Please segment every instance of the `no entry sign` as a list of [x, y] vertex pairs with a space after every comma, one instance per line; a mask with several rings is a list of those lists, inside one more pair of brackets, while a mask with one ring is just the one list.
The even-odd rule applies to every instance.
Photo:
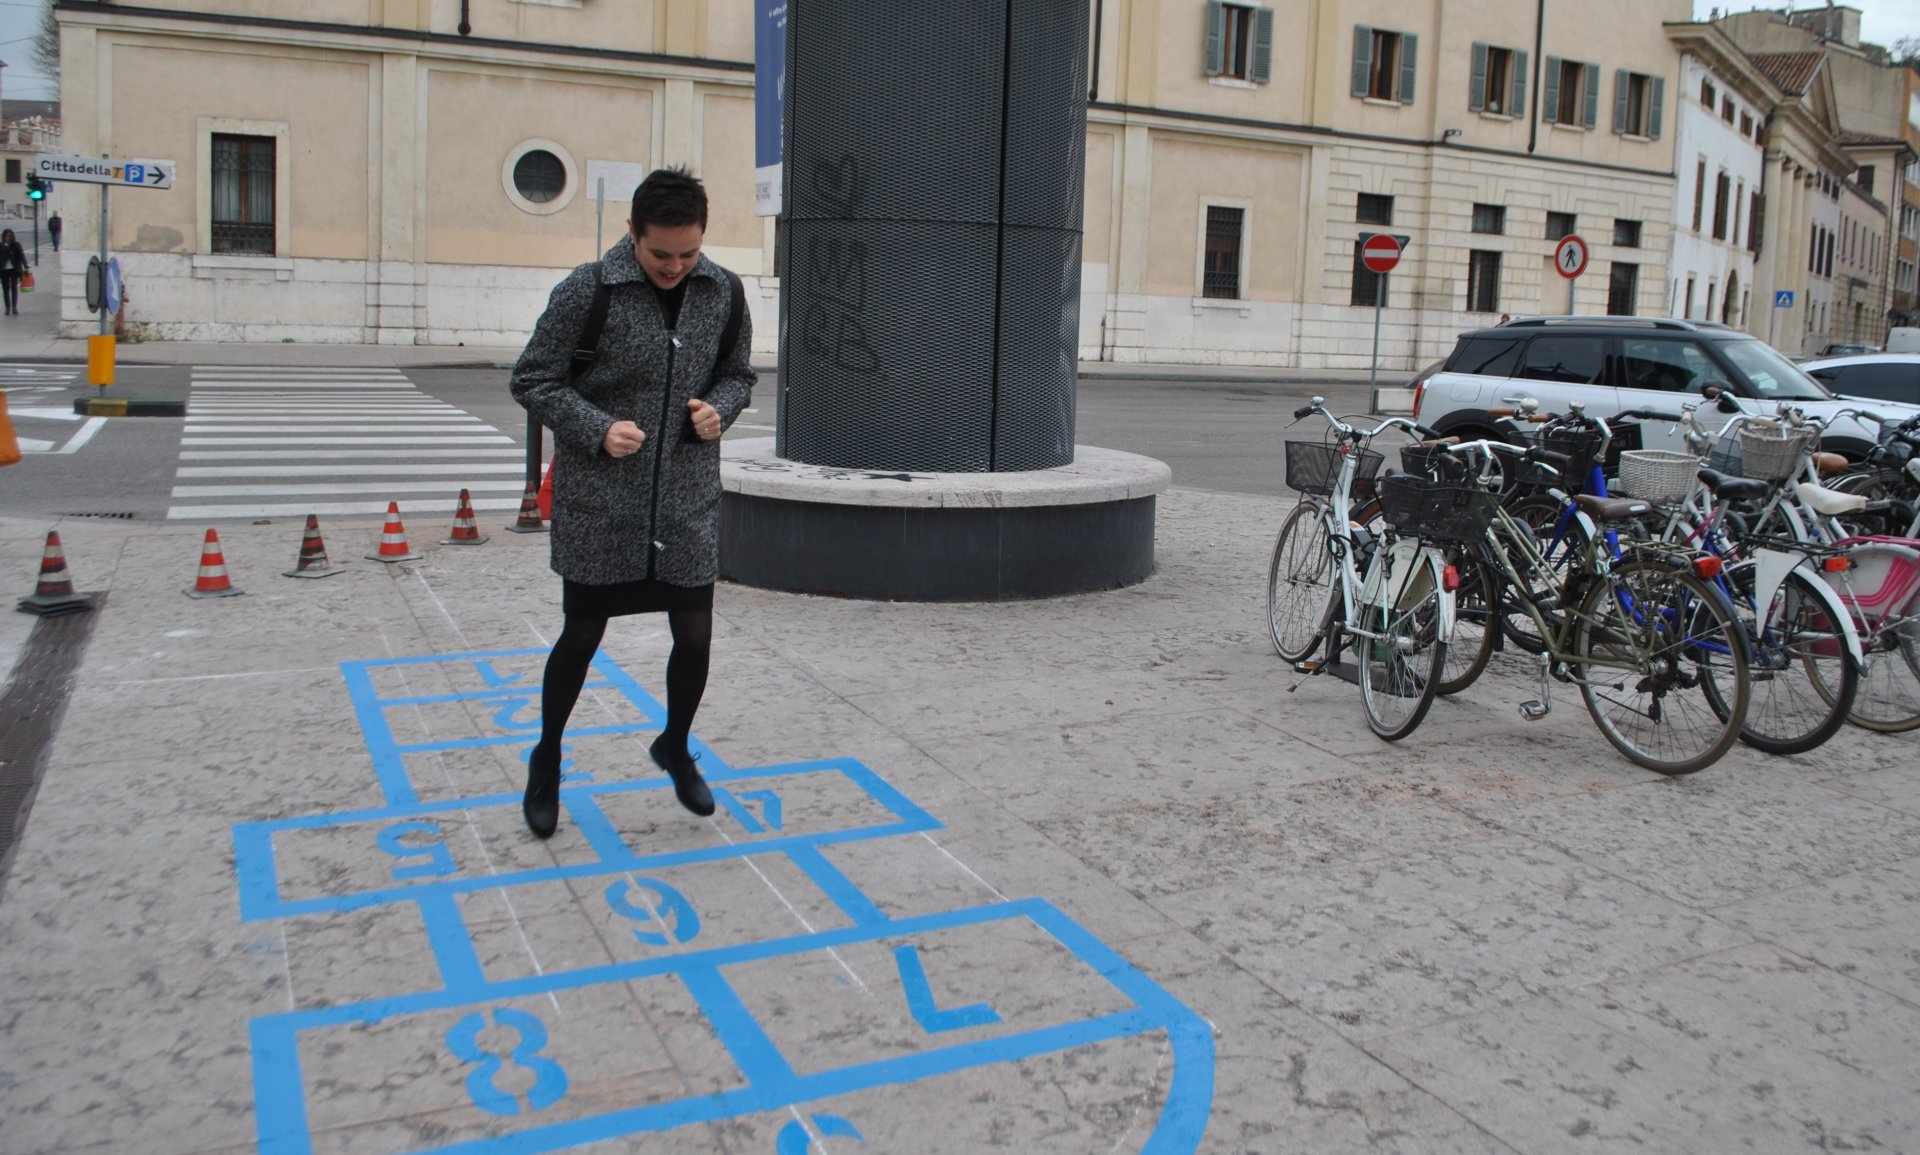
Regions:
[[1369, 270], [1379, 274], [1387, 273], [1396, 267], [1401, 255], [1401, 245], [1392, 234], [1371, 234], [1363, 243], [1362, 252], [1362, 261]]

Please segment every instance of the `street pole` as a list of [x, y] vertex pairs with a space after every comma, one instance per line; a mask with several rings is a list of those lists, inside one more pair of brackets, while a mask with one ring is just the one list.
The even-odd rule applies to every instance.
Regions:
[[1370, 374], [1370, 387], [1377, 391], [1377, 372], [1379, 353], [1381, 322], [1386, 274], [1376, 274], [1376, 308], [1373, 338], [1372, 364]]
[[99, 254], [101, 287], [101, 307], [99, 313], [99, 334], [105, 336], [109, 331], [109, 311], [106, 306], [108, 273], [108, 224], [109, 220], [108, 201], [109, 186], [102, 182], [100, 190]]
[[602, 237], [604, 207], [605, 177], [601, 176], [596, 183], [596, 228], [594, 253], [597, 258], [604, 251]]
[[40, 230], [39, 225], [39, 214], [40, 200], [32, 200], [34, 230], [34, 247], [33, 264], [37, 266], [40, 258], [39, 247]]
[[1571, 316], [1576, 314], [1576, 309], [1575, 305], [1576, 299], [1577, 278], [1568, 278], [1569, 294], [1568, 293], [1569, 300], [1567, 314]]

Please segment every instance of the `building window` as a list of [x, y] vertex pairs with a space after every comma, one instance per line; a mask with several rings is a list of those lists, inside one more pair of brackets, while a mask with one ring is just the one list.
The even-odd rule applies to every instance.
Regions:
[[1691, 228], [1696, 233], [1700, 231], [1703, 221], [1706, 181], [1706, 161], [1702, 158], [1697, 164]]
[[1224, 3], [1219, 0], [1209, 0], [1206, 17], [1205, 74], [1261, 83], [1269, 81], [1274, 12], [1271, 8]]
[[1475, 42], [1472, 46], [1469, 104], [1470, 111], [1517, 117], [1525, 115], [1527, 53]]
[[1639, 247], [1641, 243], [1642, 222], [1637, 220], [1615, 219], [1612, 242], [1615, 246], [1630, 247]]
[[1721, 112], [1721, 118], [1729, 127], [1735, 123], [1735, 107], [1730, 97], [1726, 97], [1722, 99]]
[[1755, 137], [1754, 121], [1750, 113], [1741, 111], [1739, 132], [1744, 137]]
[[1689, 319], [1693, 317], [1694, 302], [1696, 285], [1696, 279], [1692, 274], [1686, 278], [1683, 310], [1681, 316]]
[[537, 204], [544, 204], [555, 199], [564, 191], [566, 184], [566, 170], [562, 161], [551, 152], [541, 149], [531, 149], [520, 156], [513, 167], [513, 181], [516, 191], [528, 201]]
[[1350, 305], [1373, 307], [1377, 302], [1383, 305], [1389, 301], [1391, 274], [1378, 274], [1367, 268], [1363, 260], [1364, 237], [1355, 240], [1353, 250], [1353, 285], [1350, 297]]
[[1500, 235], [1504, 232], [1504, 207], [1496, 205], [1474, 204], [1472, 212], [1471, 230], [1476, 233]]
[[1874, 188], [1876, 172], [1875, 166], [1860, 166], [1855, 176], [1855, 181], [1859, 188], [1869, 196], [1874, 195]]
[[1471, 312], [1495, 313], [1499, 311], [1498, 296], [1501, 253], [1496, 251], [1470, 250], [1466, 309]]
[[1736, 249], [1741, 245], [1741, 210], [1747, 199], [1744, 180], [1736, 182], [1731, 201], [1731, 214], [1729, 240]]
[[1207, 212], [1202, 295], [1207, 298], [1239, 299], [1241, 295], [1240, 275], [1244, 209], [1208, 205]]
[[1748, 250], [1757, 254], [1761, 250], [1764, 201], [1762, 194], [1756, 190], [1750, 197], [1747, 230]]
[[1575, 233], [1577, 221], [1576, 214], [1549, 211], [1546, 215], [1545, 240], [1556, 241]]
[[1357, 198], [1356, 211], [1356, 222], [1391, 226], [1394, 198], [1388, 195], [1360, 193]]
[[275, 192], [276, 164], [276, 138], [215, 133], [211, 140], [211, 252], [274, 256], [276, 251]]
[[1634, 315], [1639, 265], [1614, 262], [1610, 270], [1607, 313], [1611, 315]]
[[1731, 209], [1730, 178], [1724, 171], [1717, 174], [1715, 186], [1715, 206], [1713, 216], [1712, 237], [1716, 240], [1727, 240], [1729, 217]]
[[1378, 29], [1364, 25], [1355, 25], [1352, 94], [1357, 97], [1409, 104], [1414, 102], [1417, 56], [1417, 36]]
[[1592, 129], [1597, 121], [1598, 65], [1549, 56], [1546, 60], [1541, 112], [1543, 121]]
[[1713, 109], [1716, 104], [1716, 90], [1710, 79], [1703, 77], [1701, 82], [1700, 97], [1701, 104], [1708, 109]]
[[5, 183], [14, 184], [22, 182], [22, 162], [18, 159], [6, 159], [5, 164]]
[[1617, 69], [1615, 90], [1616, 98], [1612, 130], [1617, 134], [1658, 139], [1661, 131], [1664, 79]]

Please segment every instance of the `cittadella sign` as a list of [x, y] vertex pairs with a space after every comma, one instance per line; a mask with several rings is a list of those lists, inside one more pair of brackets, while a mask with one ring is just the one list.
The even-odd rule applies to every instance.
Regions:
[[44, 179], [54, 181], [73, 181], [111, 186], [157, 189], [171, 189], [176, 163], [172, 160], [143, 159], [123, 160], [64, 155], [38, 154], [34, 162], [34, 173]]

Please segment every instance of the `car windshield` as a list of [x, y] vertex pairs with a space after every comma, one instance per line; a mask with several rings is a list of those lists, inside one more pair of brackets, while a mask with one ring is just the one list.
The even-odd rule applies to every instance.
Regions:
[[1718, 343], [1718, 349], [1745, 379], [1750, 387], [1751, 395], [1770, 400], [1829, 400], [1832, 395], [1805, 372], [1769, 346], [1758, 340], [1730, 340]]

